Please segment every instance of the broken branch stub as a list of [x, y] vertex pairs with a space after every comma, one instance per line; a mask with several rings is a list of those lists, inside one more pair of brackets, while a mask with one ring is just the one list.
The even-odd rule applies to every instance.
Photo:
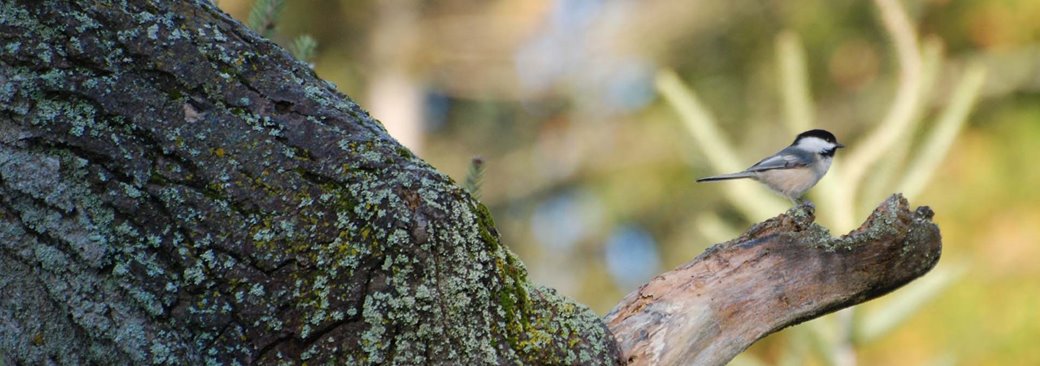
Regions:
[[839, 238], [833, 238], [826, 229], [815, 223], [812, 210], [805, 206], [795, 207], [785, 213], [754, 226], [738, 238], [712, 247], [688, 263], [656, 277], [625, 297], [604, 319], [620, 344], [624, 360], [633, 365], [656, 364], [722, 365], [762, 337], [786, 327], [881, 296], [927, 273], [937, 262], [942, 251], [939, 228], [931, 221], [932, 211], [926, 206], [911, 212], [904, 196], [896, 193], [881, 204], [861, 227]]

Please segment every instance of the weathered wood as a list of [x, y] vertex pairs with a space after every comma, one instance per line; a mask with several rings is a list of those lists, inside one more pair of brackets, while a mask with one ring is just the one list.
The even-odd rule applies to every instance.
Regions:
[[941, 253], [941, 240], [938, 227], [931, 222], [932, 211], [924, 206], [911, 213], [905, 199], [897, 194], [884, 201], [860, 228], [840, 238], [832, 238], [826, 229], [814, 223], [813, 211], [806, 206], [796, 207], [784, 214], [754, 226], [737, 239], [714, 246], [687, 264], [656, 277], [626, 297], [605, 319], [618, 340], [624, 357], [631, 365], [723, 365], [759, 338], [785, 327], [881, 296], [928, 272], [937, 262]]

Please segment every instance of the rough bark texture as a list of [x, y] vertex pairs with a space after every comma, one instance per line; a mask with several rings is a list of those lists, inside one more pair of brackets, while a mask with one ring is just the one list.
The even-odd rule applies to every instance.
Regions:
[[897, 194], [882, 203], [859, 229], [839, 238], [832, 238], [825, 228], [813, 223], [813, 211], [806, 206], [796, 207], [784, 214], [754, 226], [739, 238], [714, 246], [687, 264], [657, 277], [630, 294], [605, 318], [618, 340], [625, 360], [632, 365], [723, 365], [755, 341], [785, 327], [881, 296], [928, 272], [937, 262], [941, 253], [941, 239], [938, 227], [931, 222], [932, 212], [926, 206], [911, 212], [905, 199]]
[[390, 138], [380, 124], [280, 48], [257, 36], [205, 1], [0, 1], [0, 337], [0, 364], [264, 364], [308, 362], [318, 364], [517, 364], [609, 364], [618, 362], [616, 344], [597, 315], [549, 290], [528, 285], [524, 267], [500, 242], [487, 210], [439, 173]]

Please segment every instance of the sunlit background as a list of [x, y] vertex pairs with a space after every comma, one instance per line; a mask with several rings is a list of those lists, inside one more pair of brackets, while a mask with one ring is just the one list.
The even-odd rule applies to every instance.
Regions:
[[[817, 203], [821, 223], [842, 234], [860, 223], [877, 203], [896, 190], [908, 190], [912, 205], [931, 205], [944, 238], [943, 258], [933, 272], [905, 288], [860, 307], [771, 335], [733, 362], [746, 365], [1040, 365], [1040, 85], [1040, 0], [877, 0], [700, 1], [682, 0], [442, 0], [288, 1], [268, 37], [289, 49], [307, 34], [317, 41], [310, 61], [317, 72], [378, 117], [397, 139], [462, 185], [477, 155], [485, 163], [478, 196], [493, 212], [504, 241], [526, 263], [532, 281], [555, 288], [603, 315], [627, 293], [654, 275], [688, 261], [711, 244], [728, 239], [757, 220], [777, 214], [788, 206], [754, 183], [694, 184], [693, 179], [720, 172], [728, 164], [742, 168], [790, 143], [797, 130], [811, 126], [832, 130], [850, 148], [810, 197]], [[219, 7], [246, 23], [253, 0], [220, 0]]]

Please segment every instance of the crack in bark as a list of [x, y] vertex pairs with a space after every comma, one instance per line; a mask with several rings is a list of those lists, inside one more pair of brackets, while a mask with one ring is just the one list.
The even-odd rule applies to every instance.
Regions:
[[[451, 329], [449, 312], [444, 301], [440, 299], [451, 298], [446, 295], [442, 287], [442, 276], [441, 271], [442, 265], [440, 259], [442, 253], [436, 252], [432, 254], [434, 261], [434, 282], [436, 286], [437, 294], [435, 301], [442, 315], [436, 318], [440, 320], [442, 329]], [[436, 246], [439, 252], [442, 248], [440, 246]]]
[[[109, 344], [110, 348], [118, 350], [125, 357], [131, 356], [117, 347], [110, 347], [116, 343], [111, 334], [102, 331], [103, 338], [99, 339], [90, 334], [98, 334], [98, 330], [90, 331], [82, 318], [77, 320], [69, 310], [74, 306], [68, 302], [68, 297], [59, 292], [55, 291], [53, 285], [41, 277], [41, 270], [37, 263], [40, 259], [34, 258], [24, 258], [4, 250], [4, 255], [13, 260], [24, 265], [28, 268], [33, 269], [32, 280], [40, 285], [47, 300], [55, 309], [66, 310], [66, 323], [81, 334], [80, 339], [91, 339], [95, 341], [102, 341]], [[53, 237], [45, 232], [40, 232], [30, 227], [15, 214], [15, 220], [4, 220], [10, 223], [17, 222], [24, 232], [32, 237], [33, 242], [56, 248], [61, 247], [64, 241]], [[71, 273], [67, 267], [63, 267], [63, 271], [59, 272], [53, 271], [46, 271], [55, 277], [55, 281], [63, 280]], [[7, 213], [15, 213], [19, 212], [9, 205], [6, 199], [0, 201], [0, 205]], [[118, 324], [111, 313], [111, 307], [106, 307], [105, 319], [112, 324]], [[82, 300], [94, 303], [94, 300], [85, 296]], [[119, 295], [126, 296], [125, 292]], [[69, 260], [76, 260], [70, 257]]]

